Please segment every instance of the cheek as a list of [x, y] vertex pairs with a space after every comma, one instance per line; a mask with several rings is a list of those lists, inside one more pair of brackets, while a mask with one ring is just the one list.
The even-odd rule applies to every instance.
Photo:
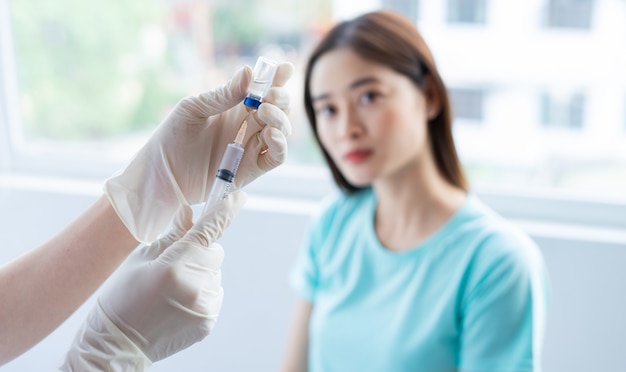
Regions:
[[418, 152], [425, 147], [426, 137], [427, 124], [422, 115], [418, 112], [407, 110], [389, 110], [384, 117], [385, 125], [377, 126], [378, 130], [377, 137], [381, 142], [386, 144], [385, 148], [390, 152], [387, 155], [393, 158], [402, 158], [411, 154], [413, 156]]
[[318, 124], [316, 127], [317, 136], [319, 140], [320, 144], [323, 148], [327, 152], [332, 155], [331, 151], [333, 147], [330, 139], [330, 135], [327, 128], [326, 128], [322, 125]]
[[406, 136], [406, 130], [407, 122], [412, 120], [399, 110], [389, 109], [378, 112], [376, 115], [370, 115], [369, 120], [370, 125], [369, 126], [370, 134], [380, 143], [396, 142], [398, 137]]

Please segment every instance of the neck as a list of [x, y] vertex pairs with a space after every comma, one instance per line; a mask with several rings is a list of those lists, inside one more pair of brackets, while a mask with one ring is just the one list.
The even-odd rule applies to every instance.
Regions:
[[438, 171], [432, 161], [423, 161], [418, 164], [413, 163], [392, 175], [378, 181], [373, 185], [378, 201], [375, 220], [375, 227], [380, 241], [388, 248], [392, 250], [403, 250], [415, 246], [427, 238], [440, 227], [453, 215], [463, 202], [466, 196], [465, 191], [449, 183]]

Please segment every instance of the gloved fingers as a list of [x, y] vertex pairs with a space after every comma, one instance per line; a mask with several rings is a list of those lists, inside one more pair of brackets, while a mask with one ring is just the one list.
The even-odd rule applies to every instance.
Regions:
[[167, 236], [174, 241], [178, 240], [187, 233], [187, 232], [193, 225], [193, 211], [189, 205], [182, 205], [177, 212], [173, 219], [172, 224], [172, 228]]
[[257, 112], [257, 117], [259, 121], [266, 125], [246, 144], [246, 152], [251, 152], [252, 156], [257, 156], [256, 163], [259, 168], [265, 172], [276, 167], [284, 162], [287, 157], [287, 141], [286, 137], [291, 134], [291, 125], [286, 114], [276, 106], [264, 103], [259, 108]]
[[223, 233], [245, 203], [247, 197], [245, 193], [241, 191], [235, 191], [222, 200], [220, 200], [207, 211], [206, 214], [202, 215], [194, 225], [185, 235], [181, 240], [197, 244], [202, 246], [207, 247], [221, 237]]
[[201, 293], [197, 298], [194, 308], [195, 312], [202, 317], [202, 322], [196, 325], [196, 329], [201, 332], [199, 339], [206, 337], [213, 329], [218, 319], [223, 303], [224, 292], [221, 285], [215, 290], [209, 290], [206, 286], [201, 289]]
[[263, 101], [267, 103], [271, 103], [279, 108], [287, 114], [289, 114], [290, 108], [290, 95], [288, 94], [288, 90], [284, 87], [271, 87], [268, 91], [268, 93]]
[[223, 247], [218, 243], [213, 243], [203, 251], [203, 258], [198, 262], [206, 271], [211, 273], [211, 277], [210, 277], [206, 288], [212, 291], [217, 291], [221, 285], [221, 266], [223, 262], [225, 254]]
[[261, 132], [261, 136], [265, 145], [265, 150], [263, 150], [259, 153], [258, 162], [259, 168], [268, 171], [279, 166], [286, 161], [288, 153], [287, 139], [282, 132], [275, 128], [267, 127]]
[[[225, 253], [223, 247], [217, 243], [214, 243], [202, 249], [196, 249], [192, 252], [181, 256], [183, 258], [178, 260], [173, 269], [176, 271], [195, 273], [194, 275], [202, 276], [201, 283], [207, 283], [209, 289], [216, 290], [221, 284], [221, 266], [223, 262]], [[181, 250], [189, 249], [190, 245], [183, 242], [172, 249], [178, 249], [185, 244], [187, 246]], [[180, 265], [180, 267], [175, 266]]]
[[173, 219], [172, 224], [172, 229], [163, 237], [155, 241], [151, 245], [143, 246], [140, 250], [140, 256], [145, 260], [152, 261], [161, 255], [163, 251], [179, 240], [193, 225], [192, 217], [193, 213], [192, 209], [187, 205], [183, 205], [179, 209]]
[[[291, 125], [285, 113], [277, 107], [266, 103], [262, 103], [257, 112], [257, 120], [252, 121], [254, 129], [248, 132], [250, 136], [245, 143], [245, 152], [239, 167], [239, 171], [235, 179], [235, 186], [240, 189], [254, 180], [266, 172], [274, 168], [283, 163], [287, 157], [287, 140], [286, 136], [291, 133]], [[265, 121], [261, 124], [261, 117]]]
[[276, 86], [280, 87], [285, 85], [292, 75], [295, 69], [294, 65], [290, 62], [280, 62], [277, 69], [273, 82], [272, 86]]
[[292, 131], [292, 127], [289, 119], [285, 111], [276, 106], [272, 104], [266, 103], [262, 103], [257, 110], [255, 118], [260, 122], [262, 126], [267, 126], [275, 128], [279, 130], [286, 136], [290, 136]]
[[[172, 250], [181, 248], [187, 250], [186, 254], [180, 255], [179, 260], [168, 265], [166, 269], [168, 284], [164, 287], [169, 289], [171, 305], [177, 304], [180, 310], [188, 309], [203, 315], [217, 315], [221, 306], [222, 295], [223, 297], [221, 266], [224, 258], [224, 251], [221, 245], [215, 243], [204, 249], [194, 249], [195, 247], [182, 243], [172, 246]], [[164, 255], [172, 255], [169, 249]]]
[[204, 118], [226, 111], [240, 103], [246, 96], [248, 86], [252, 76], [252, 69], [248, 66], [243, 66], [233, 77], [229, 82], [219, 87], [204, 93], [202, 93], [195, 97], [189, 97], [178, 103], [184, 108], [183, 112], [189, 112], [192, 116]]
[[[184, 272], [203, 273], [220, 267], [223, 259], [223, 250], [220, 245], [215, 246], [214, 242], [221, 237], [224, 231], [230, 224], [232, 220], [245, 203], [247, 196], [243, 191], [234, 191], [224, 199], [220, 200], [207, 211], [180, 240], [164, 251], [158, 257], [157, 263], [163, 267], [171, 267], [174, 272], [180, 271]], [[188, 268], [190, 270], [179, 270], [178, 265]]]
[[223, 288], [220, 284], [218, 287], [214, 288], [207, 286], [203, 287], [202, 293], [198, 300], [198, 305], [209, 318], [217, 319], [221, 310], [223, 302], [223, 298], [224, 294]]

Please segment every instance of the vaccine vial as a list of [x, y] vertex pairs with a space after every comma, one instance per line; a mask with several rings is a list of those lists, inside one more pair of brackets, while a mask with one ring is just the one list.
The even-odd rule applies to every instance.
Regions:
[[262, 56], [258, 58], [253, 71], [253, 80], [249, 83], [248, 92], [243, 104], [253, 109], [257, 109], [268, 92], [268, 91], [272, 84], [278, 65], [278, 63]]

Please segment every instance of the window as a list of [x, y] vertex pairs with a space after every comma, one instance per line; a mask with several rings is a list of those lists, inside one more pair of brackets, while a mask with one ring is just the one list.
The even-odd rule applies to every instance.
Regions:
[[453, 114], [455, 119], [462, 119], [476, 121], [482, 121], [483, 119], [484, 91], [482, 89], [462, 88], [453, 88], [449, 90], [450, 97], [452, 104]]
[[382, 7], [396, 11], [403, 14], [409, 18], [414, 20], [417, 19], [418, 11], [418, 1], [414, 0], [382, 0]]
[[486, 20], [485, 14], [486, 10], [486, 0], [448, 0], [448, 21], [451, 23], [471, 23], [484, 24]]
[[[105, 177], [129, 159], [145, 141], [156, 126], [182, 97], [216, 87], [224, 82], [243, 64], [254, 65], [258, 55], [266, 55], [302, 66], [307, 48], [331, 22], [330, 0], [304, 6], [295, 1], [272, 0], [272, 6], [248, 0], [237, 2], [219, 0], [210, 2], [171, 0], [141, 3], [96, 1], [77, 6], [72, 0], [62, 0], [50, 6], [20, 1], [0, 0], [0, 90], [0, 112], [7, 121], [0, 132], [0, 140], [10, 136], [12, 146], [11, 167], [24, 172], [52, 172], [63, 175]], [[306, 125], [296, 125], [291, 138], [292, 158], [302, 164], [317, 162], [317, 149], [313, 145]], [[295, 121], [302, 122], [305, 116], [299, 105], [294, 104], [291, 114]], [[299, 96], [298, 76], [293, 76], [292, 96]], [[10, 157], [3, 155], [9, 147], [2, 145], [3, 162]]]
[[581, 129], [583, 125], [585, 98], [584, 94], [580, 93], [564, 94], [551, 94], [544, 91], [541, 95], [541, 124], [545, 127], [556, 127], [574, 129]]
[[[401, 0], [380, 0], [355, 4], [337, 0], [304, 3], [293, 0], [271, 0], [262, 5], [250, 0], [231, 2], [227, 0], [203, 1], [171, 0], [135, 3], [98, 1], [77, 4], [70, 0], [59, 0], [50, 5], [14, 0], [0, 0], [0, 169], [72, 177], [93, 177], [100, 181], [121, 167], [143, 144], [157, 124], [181, 97], [220, 85], [243, 63], [252, 65], [259, 54], [277, 53], [296, 65], [296, 74], [290, 82], [293, 126], [288, 163], [254, 185], [267, 191], [303, 195], [327, 189], [312, 179], [328, 175], [318, 148], [313, 139], [302, 105], [302, 69], [312, 45], [337, 20], [382, 6], [408, 15], [420, 13], [419, 27], [429, 45], [450, 92], [455, 120], [471, 124], [455, 127], [455, 135], [472, 183], [509, 193], [514, 186], [528, 192], [570, 192], [587, 197], [624, 197], [625, 176], [615, 169], [626, 169], [623, 147], [625, 140], [623, 99], [615, 91], [626, 91], [626, 70], [617, 61], [626, 60], [626, 49], [614, 47], [626, 44], [626, 34], [621, 32], [589, 33], [565, 28], [557, 33], [543, 33], [535, 2], [506, 2], [489, 8], [490, 26], [469, 30], [457, 23], [486, 23], [487, 0], [449, 0], [444, 3]], [[620, 1], [611, 15], [597, 12], [597, 19], [608, 29], [620, 29], [626, 22], [626, 2]], [[558, 6], [587, 4], [589, 19], [592, 2], [545, 0], [554, 13]], [[593, 152], [576, 151], [590, 141], [596, 141]], [[604, 61], [602, 74], [592, 73], [598, 61]], [[281, 185], [268, 185], [272, 176], [280, 180]], [[593, 177], [583, 165], [593, 163]], [[574, 89], [559, 89], [559, 83]]]
[[551, 28], [562, 28], [585, 29], [589, 29], [591, 25], [592, 14], [593, 10], [593, 0], [549, 0], [547, 5], [546, 22], [547, 26]]

